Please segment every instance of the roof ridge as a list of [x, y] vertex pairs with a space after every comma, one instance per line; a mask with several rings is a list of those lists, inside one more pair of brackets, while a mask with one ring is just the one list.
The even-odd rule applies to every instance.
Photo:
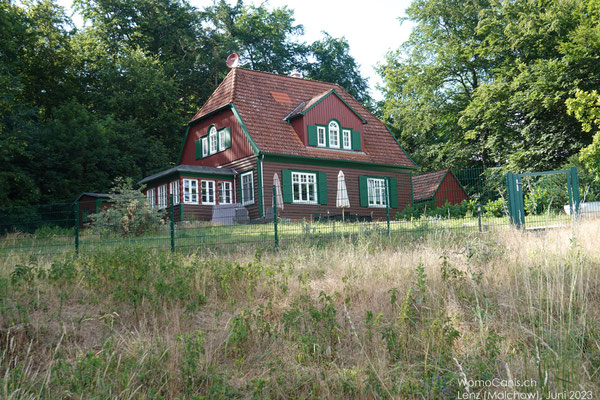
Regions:
[[237, 72], [238, 68], [236, 67], [237, 68], [232, 68], [232, 70], [231, 72], [233, 81], [232, 85], [231, 96], [228, 103], [233, 104], [235, 97], [236, 99], [235, 93], [236, 95], [237, 81]]
[[337, 86], [341, 88], [338, 84], [324, 81], [307, 78], [301, 77], [295, 77], [288, 75], [271, 72], [255, 70], [247, 68], [237, 67], [236, 69], [247, 72], [268, 75], [275, 76], [292, 80], [302, 80], [324, 84], [330, 86]]

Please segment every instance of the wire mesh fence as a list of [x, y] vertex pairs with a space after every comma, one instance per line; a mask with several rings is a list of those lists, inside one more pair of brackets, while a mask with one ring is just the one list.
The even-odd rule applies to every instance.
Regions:
[[[456, 230], [482, 233], [515, 225], [511, 214], [515, 201], [510, 199], [508, 176], [499, 168], [444, 170], [412, 175], [405, 185], [387, 176], [361, 177], [355, 182], [340, 173], [335, 181], [321, 186], [318, 174], [299, 173], [282, 182], [276, 177], [263, 187], [248, 185], [236, 189], [234, 184], [208, 183], [204, 180], [186, 186], [183, 182], [144, 196], [104, 194], [88, 194], [71, 203], [18, 207], [0, 209], [0, 257], [13, 254], [46, 255], [107, 249], [129, 244], [167, 251], [235, 250], [243, 245], [267, 247], [277, 247], [291, 243], [314, 242], [375, 236], [421, 235], [433, 230]], [[547, 229], [566, 226], [579, 218], [595, 218], [600, 216], [600, 183], [583, 172], [575, 178], [562, 170], [541, 174], [520, 174], [516, 182], [523, 209], [522, 229]]]

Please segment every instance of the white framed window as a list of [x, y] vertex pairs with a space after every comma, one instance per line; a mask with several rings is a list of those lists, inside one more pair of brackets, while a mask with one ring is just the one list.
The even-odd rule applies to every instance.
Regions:
[[351, 130], [347, 129], [343, 129], [342, 132], [342, 143], [343, 149], [351, 149]]
[[170, 193], [173, 197], [173, 204], [176, 205], [180, 203], [180, 193], [179, 180], [174, 181], [170, 182]]
[[207, 138], [206, 136], [202, 138], [202, 157], [206, 157], [209, 155], [208, 140], [208, 136]]
[[201, 180], [201, 195], [203, 205], [212, 205], [216, 204], [215, 199], [215, 181], [207, 180]]
[[326, 128], [323, 126], [317, 126], [317, 145], [320, 147], [325, 147], [326, 145]]
[[218, 132], [218, 140], [219, 144], [218, 145], [219, 151], [221, 151], [225, 150], [226, 144], [225, 140], [226, 138], [226, 131], [224, 130], [222, 130]]
[[231, 204], [232, 202], [232, 182], [222, 181], [217, 184], [219, 185], [218, 186], [219, 204]]
[[369, 178], [367, 179], [368, 197], [368, 203], [369, 207], [386, 207], [386, 196], [385, 179]]
[[214, 126], [210, 128], [208, 138], [209, 136], [209, 151], [211, 155], [216, 153], [218, 151], [217, 142], [217, 131], [215, 127]]
[[329, 147], [334, 148], [338, 148], [340, 147], [339, 138], [339, 126], [337, 122], [335, 121], [330, 121], [328, 126], [329, 130]]
[[167, 186], [168, 185], [165, 184], [158, 186], [158, 209], [162, 209], [167, 207]]
[[294, 203], [315, 204], [317, 203], [317, 183], [316, 174], [312, 173], [306, 173], [292, 172], [292, 181], [293, 201]]
[[183, 197], [184, 203], [189, 204], [198, 204], [198, 181], [195, 179], [183, 179]]
[[245, 173], [241, 174], [240, 180], [241, 184], [242, 204], [245, 205], [254, 203], [254, 191], [253, 170]]
[[148, 204], [153, 208], [156, 206], [155, 201], [155, 189], [153, 188], [146, 190], [146, 195]]

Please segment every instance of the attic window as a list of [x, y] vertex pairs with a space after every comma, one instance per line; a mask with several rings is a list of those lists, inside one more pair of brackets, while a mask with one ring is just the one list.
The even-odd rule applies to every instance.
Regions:
[[271, 94], [274, 100], [279, 103], [284, 104], [292, 104], [292, 100], [290, 98], [287, 94], [282, 92], [270, 91]]

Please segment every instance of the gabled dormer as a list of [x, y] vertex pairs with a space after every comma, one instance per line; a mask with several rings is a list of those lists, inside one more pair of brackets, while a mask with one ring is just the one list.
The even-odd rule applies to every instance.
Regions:
[[364, 147], [363, 142], [364, 129], [363, 125], [368, 122], [339, 96], [335, 89], [331, 89], [296, 105], [295, 109], [286, 116], [285, 120], [290, 123], [303, 144], [308, 147], [355, 152], [362, 152]]

